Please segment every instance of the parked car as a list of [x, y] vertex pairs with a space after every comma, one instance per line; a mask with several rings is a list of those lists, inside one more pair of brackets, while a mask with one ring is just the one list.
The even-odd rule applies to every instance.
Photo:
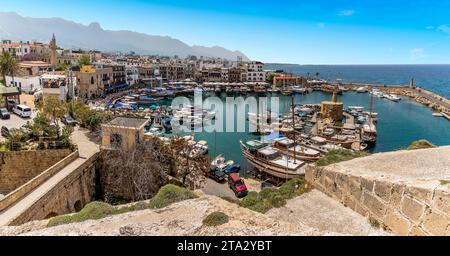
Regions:
[[225, 181], [225, 173], [221, 170], [217, 168], [211, 168], [209, 173], [209, 177], [215, 180], [216, 182], [221, 183]]
[[30, 118], [32, 114], [32, 112], [31, 108], [25, 105], [18, 105], [13, 108], [13, 112], [17, 115], [23, 118]]
[[241, 178], [239, 174], [235, 173], [231, 173], [228, 177], [228, 182], [230, 189], [232, 189], [236, 196], [236, 197], [241, 198], [247, 196], [248, 192], [248, 190], [244, 182]]
[[8, 110], [4, 108], [1, 108], [0, 111], [0, 118], [3, 119], [10, 119], [10, 114]]
[[77, 122], [73, 117], [69, 115], [65, 115], [62, 119], [62, 121], [65, 125], [69, 125], [74, 126], [78, 123]]
[[5, 126], [2, 126], [1, 129], [1, 136], [5, 137], [9, 137], [10, 133], [9, 129]]

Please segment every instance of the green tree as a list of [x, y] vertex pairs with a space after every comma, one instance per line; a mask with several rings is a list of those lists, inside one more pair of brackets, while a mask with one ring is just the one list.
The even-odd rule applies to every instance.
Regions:
[[77, 63], [80, 68], [84, 65], [89, 65], [91, 64], [91, 60], [89, 55], [84, 55], [80, 56], [77, 62]]
[[50, 120], [50, 124], [55, 126], [57, 129], [56, 133], [58, 140], [60, 137], [60, 121], [68, 112], [67, 107], [68, 106], [60, 101], [60, 100], [53, 97], [49, 97], [37, 104], [37, 107], [41, 112], [44, 116]]
[[17, 61], [10, 53], [6, 52], [4, 52], [0, 57], [0, 72], [2, 76], [3, 82], [4, 80], [6, 84], [6, 76], [8, 75], [12, 76], [14, 81], [14, 76], [18, 73], [19, 69], [19, 65]]

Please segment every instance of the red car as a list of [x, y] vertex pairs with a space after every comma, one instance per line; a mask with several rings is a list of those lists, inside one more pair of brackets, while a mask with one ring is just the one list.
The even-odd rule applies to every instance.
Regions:
[[247, 187], [246, 186], [243, 180], [241, 179], [239, 174], [235, 173], [231, 173], [228, 177], [228, 182], [229, 186], [233, 191], [235, 193], [236, 197], [240, 198], [245, 197], [248, 193]]

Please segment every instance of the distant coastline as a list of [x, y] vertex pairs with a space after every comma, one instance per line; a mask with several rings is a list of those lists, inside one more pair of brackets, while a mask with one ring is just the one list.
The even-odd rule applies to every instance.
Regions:
[[316, 73], [319, 73], [317, 78], [324, 79], [331, 81], [335, 81], [339, 78], [342, 82], [351, 83], [369, 83], [385, 85], [395, 84], [396, 85], [408, 85], [411, 78], [414, 78], [416, 85], [450, 99], [450, 64], [420, 64], [414, 65], [410, 64], [398, 65], [393, 64], [385, 65], [311, 65], [289, 64], [280, 64], [272, 63], [264, 65], [266, 70], [275, 70], [282, 69], [290, 73], [297, 75], [316, 77]]

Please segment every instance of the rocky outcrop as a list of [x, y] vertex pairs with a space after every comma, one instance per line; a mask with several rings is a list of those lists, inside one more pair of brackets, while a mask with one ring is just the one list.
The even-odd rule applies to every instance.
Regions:
[[[19, 235], [28, 236], [32, 235], [59, 236], [63, 235], [78, 236], [98, 236], [102, 235], [115, 236], [211, 236], [221, 235], [226, 236], [267, 236], [294, 235], [298, 236], [313, 235], [385, 235], [386, 233], [371, 227], [367, 221], [329, 198], [318, 191], [314, 191], [297, 199], [292, 200], [284, 207], [270, 211], [266, 215], [243, 208], [214, 196], [202, 195], [196, 199], [180, 202], [162, 209], [137, 211], [108, 217], [100, 220], [91, 220], [83, 222], [47, 228], [47, 221], [31, 222], [18, 227], [0, 227], [0, 235]], [[228, 223], [214, 227], [204, 225], [203, 220], [212, 212], [223, 212], [230, 218]], [[352, 228], [342, 228], [351, 222]], [[309, 215], [301, 209], [308, 209]], [[318, 215], [316, 211], [324, 211]], [[310, 218], [306, 222], [303, 218]], [[335, 219], [336, 215], [341, 217]]]

